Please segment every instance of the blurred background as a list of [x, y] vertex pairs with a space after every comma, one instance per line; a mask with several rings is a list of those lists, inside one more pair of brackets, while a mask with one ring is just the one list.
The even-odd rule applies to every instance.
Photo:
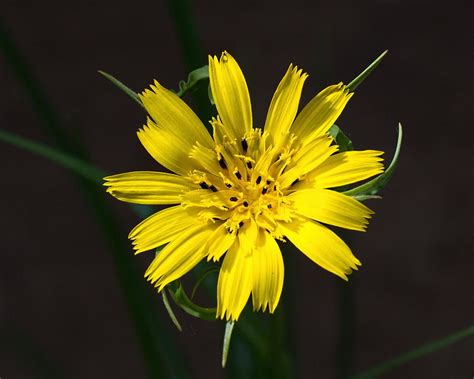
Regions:
[[[285, 254], [288, 281], [276, 316], [244, 314], [257, 333], [247, 334], [236, 325], [227, 369], [220, 368], [224, 323], [194, 319], [175, 307], [184, 331], [179, 333], [169, 319], [160, 298], [141, 277], [153, 253], [134, 256], [125, 236], [140, 219], [128, 206], [104, 195], [101, 187], [85, 183], [52, 162], [2, 142], [0, 146], [2, 215], [0, 222], [2, 240], [0, 274], [0, 378], [118, 378], [177, 377], [207, 378], [252, 377], [344, 378], [470, 325], [474, 317], [472, 238], [472, 64], [468, 52], [472, 2], [393, 1], [251, 1], [227, 2], [210, 0], [137, 2], [97, 1], [70, 2], [6, 0], [2, 2], [0, 69], [0, 128], [83, 156], [108, 173], [158, 169], [134, 135], [145, 119], [144, 111], [96, 72], [99, 68], [112, 74], [135, 90], [142, 90], [155, 78], [172, 89], [191, 70], [207, 63], [207, 54], [218, 54], [225, 49], [235, 56], [247, 77], [256, 125], [262, 125], [274, 90], [291, 61], [310, 73], [303, 95], [303, 104], [329, 83], [349, 82], [386, 48], [390, 51], [382, 63], [357, 91], [338, 123], [360, 149], [382, 149], [390, 161], [396, 142], [396, 125], [401, 120], [405, 129], [400, 164], [382, 199], [367, 204], [377, 212], [365, 234], [347, 232], [344, 236], [363, 265], [347, 284], [309, 261], [304, 255], [288, 249]], [[469, 378], [474, 374], [473, 337], [386, 373], [383, 378]], [[215, 300], [201, 294], [200, 302], [211, 307]], [[119, 221], [110, 223], [110, 214]]]

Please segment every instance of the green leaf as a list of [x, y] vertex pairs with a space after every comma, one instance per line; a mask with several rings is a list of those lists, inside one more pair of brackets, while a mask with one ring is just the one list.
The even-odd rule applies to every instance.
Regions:
[[21, 149], [23, 149], [46, 158], [58, 164], [87, 179], [92, 182], [99, 184], [103, 183], [102, 179], [106, 174], [106, 173], [83, 161], [46, 145], [20, 136], [0, 129], [0, 141], [6, 142]]
[[173, 311], [170, 304], [166, 294], [166, 291], [162, 291], [162, 296], [163, 302], [168, 313], [172, 321], [176, 327], [180, 332], [182, 332], [182, 328]]
[[383, 173], [372, 180], [364, 184], [350, 190], [343, 192], [346, 195], [354, 197], [372, 196], [377, 194], [381, 189], [385, 187], [388, 182], [391, 178], [397, 165], [399, 160], [400, 152], [402, 141], [403, 133], [402, 126], [399, 122], [398, 129], [398, 137], [397, 144], [393, 158], [388, 168]]
[[377, 57], [366, 69], [347, 85], [347, 88], [352, 92], [356, 91], [355, 90], [369, 75], [378, 65], [382, 60], [388, 52], [388, 50], [385, 50], [382, 54]]
[[191, 293], [191, 299], [193, 299], [197, 290], [199, 287], [208, 276], [213, 273], [219, 271], [219, 267], [213, 266], [214, 267], [209, 267], [201, 276], [196, 282]]
[[193, 303], [189, 298], [186, 293], [180, 282], [176, 281], [167, 286], [171, 296], [176, 304], [181, 307], [184, 311], [192, 316], [205, 320], [211, 321], [215, 321], [216, 317], [216, 308], [208, 308], [199, 306]]
[[120, 81], [111, 75], [103, 71], [99, 70], [98, 72], [110, 81], [130, 97], [141, 106], [143, 107], [143, 105], [138, 95], [135, 91], [132, 90]]
[[208, 95], [209, 101], [211, 105], [215, 105], [215, 103], [212, 92], [210, 84], [208, 86]]
[[194, 70], [189, 73], [187, 81], [179, 81], [179, 91], [175, 93], [180, 97], [181, 97], [188, 91], [194, 87], [198, 82], [202, 80], [209, 79], [208, 65], [206, 65]]
[[392, 369], [437, 351], [474, 334], [474, 325], [467, 328], [440, 339], [432, 342], [410, 351], [386, 362], [376, 366], [362, 373], [357, 374], [349, 378], [352, 379], [371, 379], [376, 378]]
[[334, 139], [336, 143], [339, 147], [339, 152], [353, 150], [353, 144], [351, 140], [346, 136], [338, 126], [334, 124], [334, 126], [333, 124], [329, 130], [329, 132], [330, 136]]
[[227, 360], [232, 334], [235, 323], [232, 321], [227, 321], [226, 324], [223, 343], [222, 362], [222, 367], [225, 368]]

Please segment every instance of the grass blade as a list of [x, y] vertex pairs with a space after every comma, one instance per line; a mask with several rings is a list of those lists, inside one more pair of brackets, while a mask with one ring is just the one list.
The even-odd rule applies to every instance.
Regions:
[[388, 361], [374, 367], [364, 372], [355, 375], [349, 378], [351, 379], [371, 379], [379, 377], [380, 375], [400, 366], [449, 346], [474, 334], [474, 325], [467, 328], [417, 348]]

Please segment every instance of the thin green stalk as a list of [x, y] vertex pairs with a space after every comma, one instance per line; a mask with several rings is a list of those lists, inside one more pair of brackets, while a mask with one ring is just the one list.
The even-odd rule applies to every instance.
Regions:
[[[166, 0], [170, 15], [174, 21], [176, 33], [180, 44], [183, 56], [184, 64], [186, 71], [190, 72], [208, 63], [206, 57], [203, 51], [199, 38], [199, 34], [195, 19], [193, 16], [191, 0]], [[202, 87], [196, 90], [193, 96], [194, 103], [196, 104], [196, 112], [206, 125], [212, 114], [212, 108], [208, 100], [207, 88]]]
[[338, 298], [339, 302], [338, 306], [339, 324], [339, 334], [337, 350], [337, 358], [336, 377], [342, 379], [347, 378], [353, 370], [354, 364], [354, 357], [356, 342], [356, 337], [355, 333], [357, 324], [356, 315], [355, 288], [356, 278], [352, 277], [349, 282], [342, 281], [338, 282], [338, 286], [339, 294]]
[[470, 336], [474, 335], [474, 325], [467, 328], [432, 342], [419, 347], [374, 367], [364, 372], [355, 375], [349, 378], [351, 379], [371, 379], [379, 377], [380, 375], [400, 366], [449, 346]]
[[[171, 377], [187, 377], [183, 365], [172, 361], [175, 356], [171, 352], [174, 347], [171, 339], [167, 337], [166, 332], [159, 324], [159, 318], [153, 303], [155, 299], [150, 296], [149, 290], [135, 268], [135, 263], [124, 242], [120, 237], [122, 234], [119, 226], [105, 201], [104, 195], [97, 190], [96, 184], [85, 178], [76, 175], [77, 183], [88, 203], [105, 237], [110, 250], [113, 254], [114, 262], [119, 280], [143, 354], [150, 378]], [[38, 115], [44, 128], [51, 138], [61, 151], [87, 161], [85, 150], [77, 140], [70, 139], [56, 111], [50, 104], [37, 81], [34, 77], [25, 60], [14, 44], [2, 22], [0, 20], [0, 48], [4, 55], [6, 61], [19, 83], [30, 97], [31, 103]], [[160, 346], [159, 341], [165, 347]]]

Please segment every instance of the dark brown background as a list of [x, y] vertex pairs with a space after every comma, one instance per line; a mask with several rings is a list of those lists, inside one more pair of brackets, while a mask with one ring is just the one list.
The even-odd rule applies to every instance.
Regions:
[[[392, 156], [398, 120], [405, 125], [405, 139], [399, 168], [381, 200], [368, 204], [377, 211], [367, 234], [352, 233], [351, 246], [364, 265], [356, 276], [356, 340], [355, 371], [360, 371], [414, 347], [468, 326], [473, 321], [472, 196], [472, 73], [469, 53], [471, 2], [395, 1], [351, 1], [231, 2], [202, 0], [193, 3], [202, 50], [216, 55], [226, 48], [237, 58], [248, 79], [257, 123], [262, 122], [273, 92], [290, 61], [310, 72], [303, 96], [307, 100], [328, 83], [350, 80], [385, 48], [391, 50], [383, 63], [359, 89], [339, 122], [358, 148], [380, 148]], [[145, 371], [118, 284], [111, 256], [71, 174], [46, 160], [2, 143], [0, 147], [2, 216], [0, 222], [2, 240], [0, 274], [0, 327], [27, 349], [20, 350], [5, 341], [0, 351], [0, 378], [32, 378], [38, 360], [56, 365], [63, 378], [143, 378]], [[186, 73], [177, 36], [165, 2], [123, 2], [107, 1], [71, 2], [3, 1], [3, 19], [71, 134], [81, 137], [90, 151], [91, 160], [109, 173], [156, 167], [134, 136], [144, 119], [143, 111], [96, 73], [99, 68], [115, 74], [132, 88], [143, 89], [154, 77], [172, 88]], [[296, 320], [290, 332], [296, 342], [297, 372], [300, 377], [334, 378], [337, 343], [339, 279], [310, 263], [302, 254], [291, 256], [296, 268], [299, 289], [290, 295], [297, 307], [289, 310]], [[223, 377], [225, 373], [219, 368], [222, 324], [196, 320], [179, 313], [186, 330], [179, 336], [171, 324], [165, 325], [180, 342], [180, 349], [196, 378]], [[1, 57], [0, 62], [0, 128], [50, 144], [26, 95]], [[474, 372], [472, 338], [393, 371], [385, 378], [470, 378]], [[124, 243], [128, 231], [139, 220], [123, 203], [107, 198], [120, 217]], [[135, 257], [142, 270], [151, 259], [151, 254]]]

